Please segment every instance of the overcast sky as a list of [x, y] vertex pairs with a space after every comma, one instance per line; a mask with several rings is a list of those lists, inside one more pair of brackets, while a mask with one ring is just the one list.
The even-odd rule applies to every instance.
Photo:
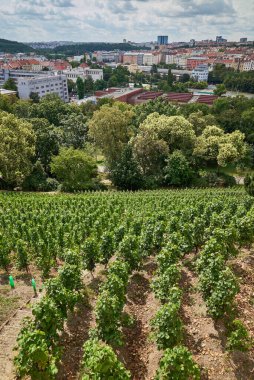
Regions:
[[89, 42], [98, 41], [121, 42], [123, 38], [138, 42], [156, 40], [157, 35], [164, 34], [169, 36], [169, 41], [188, 41], [192, 38], [198, 39], [213, 38], [217, 35], [222, 35], [229, 40], [237, 40], [241, 37], [247, 37], [254, 40], [254, 0], [249, 0], [0, 0], [0, 38], [21, 41], [43, 41], [62, 40], [85, 41]]

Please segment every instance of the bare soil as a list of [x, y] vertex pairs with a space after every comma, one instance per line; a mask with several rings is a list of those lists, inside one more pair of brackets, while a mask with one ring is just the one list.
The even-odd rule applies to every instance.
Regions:
[[95, 305], [100, 283], [104, 280], [104, 267], [97, 264], [93, 278], [89, 272], [84, 271], [83, 282], [86, 287], [86, 294], [81, 302], [77, 306], [72, 314], [70, 314], [65, 326], [64, 331], [61, 337], [60, 342], [63, 352], [61, 360], [59, 364], [59, 371], [57, 375], [57, 380], [73, 380], [79, 378], [83, 352], [83, 346], [86, 340], [90, 338], [88, 334], [90, 329], [96, 326], [94, 313], [92, 312]]
[[[226, 330], [223, 321], [219, 321], [215, 322], [207, 313], [206, 306], [201, 294], [197, 289], [198, 283], [198, 279], [196, 275], [189, 267], [185, 266], [183, 269], [182, 284], [184, 291], [183, 303], [181, 312], [184, 323], [186, 334], [185, 344], [193, 354], [193, 358], [200, 366], [202, 370], [202, 379], [211, 380], [254, 380], [252, 351], [247, 353], [236, 352], [232, 353], [227, 352], [225, 348], [226, 342]], [[247, 322], [247, 326], [251, 333], [250, 325], [254, 324], [253, 319], [253, 308], [252, 311], [252, 319], [250, 307], [245, 304], [250, 295], [246, 290], [242, 284], [240, 294], [236, 298], [236, 302], [241, 310], [241, 302], [243, 314], [249, 318], [249, 325]], [[253, 282], [251, 286], [250, 278], [246, 279], [248, 291], [253, 293]], [[237, 260], [238, 265], [242, 266], [242, 261], [240, 257]], [[190, 254], [187, 258], [191, 259], [194, 254]]]
[[150, 257], [143, 266], [142, 270], [133, 274], [128, 285], [127, 302], [124, 311], [126, 313], [134, 320], [134, 323], [130, 326], [123, 328], [124, 341], [124, 346], [119, 349], [118, 352], [120, 358], [131, 373], [133, 380], [150, 380], [154, 378], [162, 353], [158, 350], [156, 345], [152, 340], [150, 336], [151, 332], [150, 327], [150, 322], [153, 317], [160, 306], [160, 303], [155, 298], [150, 286], [151, 279], [156, 268], [154, 262], [154, 258]]

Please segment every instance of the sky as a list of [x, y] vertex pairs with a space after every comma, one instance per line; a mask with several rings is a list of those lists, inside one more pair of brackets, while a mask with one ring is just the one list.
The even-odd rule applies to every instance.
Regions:
[[254, 0], [248, 0], [0, 0], [0, 37], [21, 42], [42, 41], [53, 41], [60, 40], [90, 42], [121, 42], [124, 38], [136, 42], [153, 41], [157, 39], [157, 35], [169, 35], [169, 41], [188, 41], [192, 38], [197, 40], [206, 39], [215, 39], [215, 35], [221, 35], [231, 41], [238, 41], [241, 36], [254, 41]]

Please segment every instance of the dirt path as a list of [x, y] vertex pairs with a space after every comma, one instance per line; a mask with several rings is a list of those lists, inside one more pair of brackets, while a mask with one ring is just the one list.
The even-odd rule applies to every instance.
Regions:
[[124, 363], [127, 369], [131, 371], [134, 380], [150, 380], [154, 378], [161, 354], [157, 349], [156, 344], [149, 339], [150, 329], [150, 321], [160, 306], [159, 302], [155, 298], [150, 286], [151, 279], [155, 270], [154, 258], [150, 257], [146, 262], [141, 271], [135, 272], [132, 276], [128, 287], [127, 302], [124, 311], [130, 315], [134, 320], [134, 324], [129, 327], [123, 328], [124, 339], [125, 339], [124, 345], [119, 351], [119, 357]]
[[36, 302], [41, 298], [41, 294], [36, 298], [32, 298], [31, 302], [24, 304], [24, 306], [17, 310], [5, 325], [2, 329], [0, 333], [0, 380], [11, 380], [15, 379], [15, 370], [13, 360], [15, 353], [13, 350], [16, 344], [18, 334], [22, 326], [22, 322], [24, 318], [32, 315], [31, 310], [31, 305]]
[[83, 352], [83, 346], [85, 342], [89, 338], [88, 334], [90, 329], [96, 327], [94, 312], [93, 314], [93, 309], [96, 303], [96, 299], [98, 294], [99, 285], [105, 277], [103, 273], [104, 269], [103, 265], [97, 265], [94, 275], [94, 279], [90, 276], [92, 275], [86, 271], [84, 272], [83, 281], [87, 290], [87, 296], [76, 306], [74, 313], [71, 314], [66, 322], [64, 331], [61, 337], [60, 344], [62, 346], [63, 352], [62, 358], [59, 367], [59, 371], [57, 375], [57, 380], [71, 380], [78, 379]]

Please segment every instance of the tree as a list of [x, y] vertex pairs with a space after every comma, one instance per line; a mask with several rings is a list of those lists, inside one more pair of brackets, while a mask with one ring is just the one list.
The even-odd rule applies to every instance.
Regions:
[[168, 70], [167, 78], [167, 82], [169, 86], [172, 86], [174, 81], [174, 77], [172, 73], [170, 67]]
[[32, 101], [34, 103], [39, 103], [40, 99], [39, 94], [35, 92], [31, 92], [29, 96], [29, 97]]
[[70, 107], [70, 106], [65, 103], [57, 94], [48, 94], [41, 98], [40, 102], [37, 104], [33, 104], [31, 115], [31, 117], [36, 118], [44, 118], [48, 120], [50, 124], [55, 124], [53, 125], [58, 126], [60, 122], [62, 116], [68, 113], [69, 113]]
[[19, 90], [17, 88], [17, 86], [15, 82], [14, 79], [10, 78], [4, 83], [3, 88], [7, 90], [15, 91]]
[[53, 155], [57, 155], [59, 150], [60, 144], [60, 137], [59, 130], [53, 125], [49, 123], [47, 119], [39, 118], [33, 118], [28, 121], [32, 124], [36, 138], [35, 147], [35, 161], [39, 160], [43, 166], [44, 170], [48, 173], [51, 171], [49, 166], [51, 159]]
[[162, 169], [165, 163], [165, 160], [168, 155], [169, 151], [167, 144], [164, 140], [158, 138], [158, 135], [151, 130], [147, 129], [147, 130], [142, 131], [132, 140], [134, 156], [136, 158], [142, 169], [143, 174], [146, 176], [150, 176], [161, 177]]
[[63, 116], [61, 120], [59, 128], [61, 135], [61, 144], [67, 147], [73, 146], [76, 150], [77, 149], [83, 148], [85, 141], [87, 133], [87, 128], [85, 123], [85, 119], [84, 115], [80, 112], [79, 114], [73, 113]]
[[111, 172], [111, 178], [114, 185], [121, 189], [126, 190], [136, 190], [142, 188], [143, 184], [143, 179], [141, 171], [139, 167], [138, 163], [133, 156], [132, 148], [129, 143], [124, 149], [121, 155], [120, 159], [112, 169]]
[[76, 82], [77, 92], [79, 99], [83, 99], [85, 94], [84, 83], [84, 82], [81, 77], [78, 77]]
[[56, 176], [59, 181], [62, 182], [63, 190], [68, 191], [80, 191], [89, 189], [94, 187], [94, 181], [97, 176], [97, 170], [96, 161], [91, 157], [87, 155], [84, 151], [72, 148], [61, 148], [58, 156], [53, 156], [51, 164], [51, 170]]
[[76, 84], [73, 80], [69, 79], [67, 79], [68, 92], [71, 93], [76, 89]]
[[227, 166], [227, 164], [232, 163], [236, 164], [242, 162], [240, 161], [245, 160], [245, 158], [248, 153], [248, 145], [244, 141], [245, 137], [244, 134], [239, 131], [236, 131], [230, 134], [225, 134], [223, 130], [216, 126], [207, 126], [204, 130], [201, 136], [198, 137], [194, 151], [193, 155], [212, 164], [212, 165]]
[[175, 151], [170, 155], [169, 155], [167, 160], [166, 161], [166, 165], [163, 170], [164, 174], [164, 180], [166, 185], [179, 186], [186, 186], [190, 184], [193, 174], [188, 161], [181, 151]]
[[125, 145], [129, 140], [133, 133], [133, 129], [131, 125], [134, 114], [130, 107], [122, 103], [115, 103], [113, 106], [107, 105], [102, 106], [99, 110], [95, 111], [92, 118], [88, 123], [88, 135], [102, 151], [106, 158], [109, 165], [113, 165], [119, 158]]
[[193, 126], [195, 133], [197, 136], [201, 135], [203, 131], [205, 128], [206, 127], [210, 125], [216, 125], [217, 123], [215, 116], [211, 115], [212, 114], [204, 115], [202, 111], [196, 111], [198, 112], [194, 112], [189, 115], [188, 120]]
[[226, 88], [224, 84], [217, 84], [217, 85], [213, 92], [215, 93], [213, 94], [220, 96], [226, 93], [227, 89], [226, 91]]
[[26, 121], [17, 118], [13, 115], [2, 112], [0, 114], [0, 171], [2, 179], [7, 183], [16, 186], [21, 184], [26, 176], [32, 171], [32, 165], [31, 161], [35, 153], [35, 135], [32, 128], [32, 125]]
[[88, 78], [84, 80], [84, 90], [85, 94], [88, 93], [92, 93], [94, 89], [94, 82], [91, 76], [88, 76]]
[[170, 151], [181, 150], [189, 155], [192, 151], [195, 143], [196, 138], [195, 133], [193, 127], [184, 117], [180, 116], [171, 116], [159, 115], [158, 113], [154, 113], [149, 115], [146, 119], [140, 126], [140, 131], [150, 130], [157, 134], [158, 138], [164, 140], [168, 145]]
[[180, 82], [184, 83], [189, 81], [190, 79], [190, 75], [186, 73], [184, 73], [180, 78]]
[[102, 80], [96, 80], [94, 83], [94, 89], [95, 91], [104, 90], [107, 86], [107, 84], [105, 80], [101, 79]]

